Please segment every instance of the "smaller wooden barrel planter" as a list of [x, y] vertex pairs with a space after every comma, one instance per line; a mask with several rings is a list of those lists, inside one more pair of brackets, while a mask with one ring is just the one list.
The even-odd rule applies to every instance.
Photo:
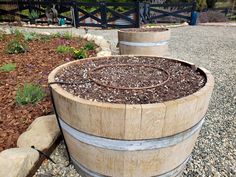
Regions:
[[118, 33], [118, 38], [119, 50], [121, 55], [150, 55], [163, 56], [168, 54], [168, 42], [170, 38], [170, 30], [165, 28], [143, 28], [139, 29], [133, 29], [119, 30]]
[[49, 76], [49, 83], [55, 82], [52, 85], [52, 92], [59, 121], [69, 150], [70, 156], [77, 170], [84, 176], [100, 177], [104, 176], [127, 177], [150, 177], [154, 176], [163, 177], [171, 177], [180, 176], [190, 156], [196, 140], [204, 120], [204, 116], [207, 110], [214, 84], [214, 80], [210, 72], [203, 68], [197, 68], [190, 63], [174, 59], [151, 56], [112, 56], [110, 57], [102, 57], [92, 58], [71, 62], [58, 67], [51, 72]]

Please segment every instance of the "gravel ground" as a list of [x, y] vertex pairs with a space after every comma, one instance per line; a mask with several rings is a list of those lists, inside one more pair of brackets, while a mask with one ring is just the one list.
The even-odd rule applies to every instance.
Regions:
[[[172, 34], [170, 42], [170, 48], [171, 56], [192, 62], [199, 66], [204, 67], [211, 71], [215, 78], [215, 87], [209, 109], [206, 115], [206, 120], [202, 129], [191, 158], [183, 175], [185, 177], [207, 176], [208, 177], [236, 177], [236, 27], [211, 27], [203, 26], [189, 27], [191, 26], [172, 29]], [[65, 152], [63, 143], [57, 147], [57, 148], [51, 156], [59, 164], [55, 165], [46, 160], [39, 169], [35, 176], [43, 176], [39, 174], [48, 174], [47, 177], [50, 174], [60, 177], [69, 176], [79, 176], [74, 169], [73, 166], [65, 167], [66, 163]], [[117, 42], [117, 34], [116, 30], [101, 31], [99, 30], [89, 30], [92, 34], [102, 35], [111, 42], [113, 53], [117, 52], [115, 46]], [[72, 29], [73, 32], [84, 33], [84, 30]]]

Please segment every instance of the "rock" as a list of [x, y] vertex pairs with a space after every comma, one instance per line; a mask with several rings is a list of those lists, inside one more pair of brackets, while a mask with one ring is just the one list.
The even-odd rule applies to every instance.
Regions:
[[52, 34], [48, 32], [41, 32], [40, 34], [44, 35], [48, 35], [48, 36]]
[[87, 37], [91, 35], [92, 34], [86, 34], [82, 37], [85, 39], [89, 38]]
[[39, 158], [39, 154], [37, 151], [30, 148], [11, 148], [13, 149], [8, 149], [0, 153], [0, 176], [3, 177], [23, 177], [27, 176], [27, 175]]
[[102, 51], [98, 53], [97, 52], [97, 57], [110, 56], [111, 56], [111, 51], [105, 50], [103, 51]]
[[93, 35], [89, 34], [87, 34], [87, 38], [85, 38], [89, 41], [90, 41], [94, 38]]
[[103, 49], [110, 49], [110, 45], [104, 38], [100, 43], [100, 45], [99, 46]]
[[61, 133], [60, 132], [55, 115], [48, 115], [50, 116], [46, 116], [40, 117], [34, 120], [32, 124], [28, 127], [27, 131], [20, 135], [17, 141], [17, 146], [20, 147], [28, 147], [35, 146], [35, 148], [40, 150], [42, 151], [49, 148], [55, 141], [59, 135]]
[[105, 40], [104, 39], [102, 36], [96, 36], [94, 39], [95, 44], [99, 46], [100, 46], [101, 42]]

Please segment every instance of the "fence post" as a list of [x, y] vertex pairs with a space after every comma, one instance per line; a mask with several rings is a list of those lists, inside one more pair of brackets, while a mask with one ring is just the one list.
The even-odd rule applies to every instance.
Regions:
[[74, 2], [72, 4], [73, 8], [74, 18], [74, 23], [76, 28], [79, 27], [79, 18], [77, 4], [78, 3]]
[[107, 15], [106, 2], [105, 1], [101, 1], [100, 3], [101, 13], [101, 25], [103, 29], [107, 28]]
[[138, 0], [136, 3], [136, 22], [135, 26], [136, 28], [140, 28], [141, 19], [140, 16], [140, 7], [141, 9], [140, 3]]

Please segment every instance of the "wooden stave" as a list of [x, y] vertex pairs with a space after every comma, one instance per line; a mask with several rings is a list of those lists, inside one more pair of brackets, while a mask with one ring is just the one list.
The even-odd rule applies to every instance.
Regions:
[[118, 33], [118, 39], [119, 41], [136, 42], [144, 43], [164, 41], [168, 41], [170, 39], [171, 33], [169, 29], [166, 30], [168, 31], [154, 32], [139, 32], [125, 31], [119, 30]]
[[[131, 150], [123, 151], [115, 150], [98, 147], [77, 140], [72, 136], [65, 130], [63, 130], [66, 140], [66, 142], [69, 146], [69, 151], [75, 166], [79, 169], [81, 167], [77, 164], [82, 164], [82, 166], [92, 172], [92, 176], [96, 176], [96, 174], [100, 174], [100, 176], [125, 176], [129, 177], [134, 176], [156, 176], [165, 177], [169, 174], [175, 169], [183, 164], [183, 166], [176, 173], [180, 175], [182, 171], [187, 160], [190, 155], [193, 148], [201, 127], [201, 124], [194, 133], [186, 139], [181, 142], [171, 146], [166, 146], [162, 148], [142, 150], [134, 151], [136, 150]], [[179, 152], [182, 150], [182, 153]]]

